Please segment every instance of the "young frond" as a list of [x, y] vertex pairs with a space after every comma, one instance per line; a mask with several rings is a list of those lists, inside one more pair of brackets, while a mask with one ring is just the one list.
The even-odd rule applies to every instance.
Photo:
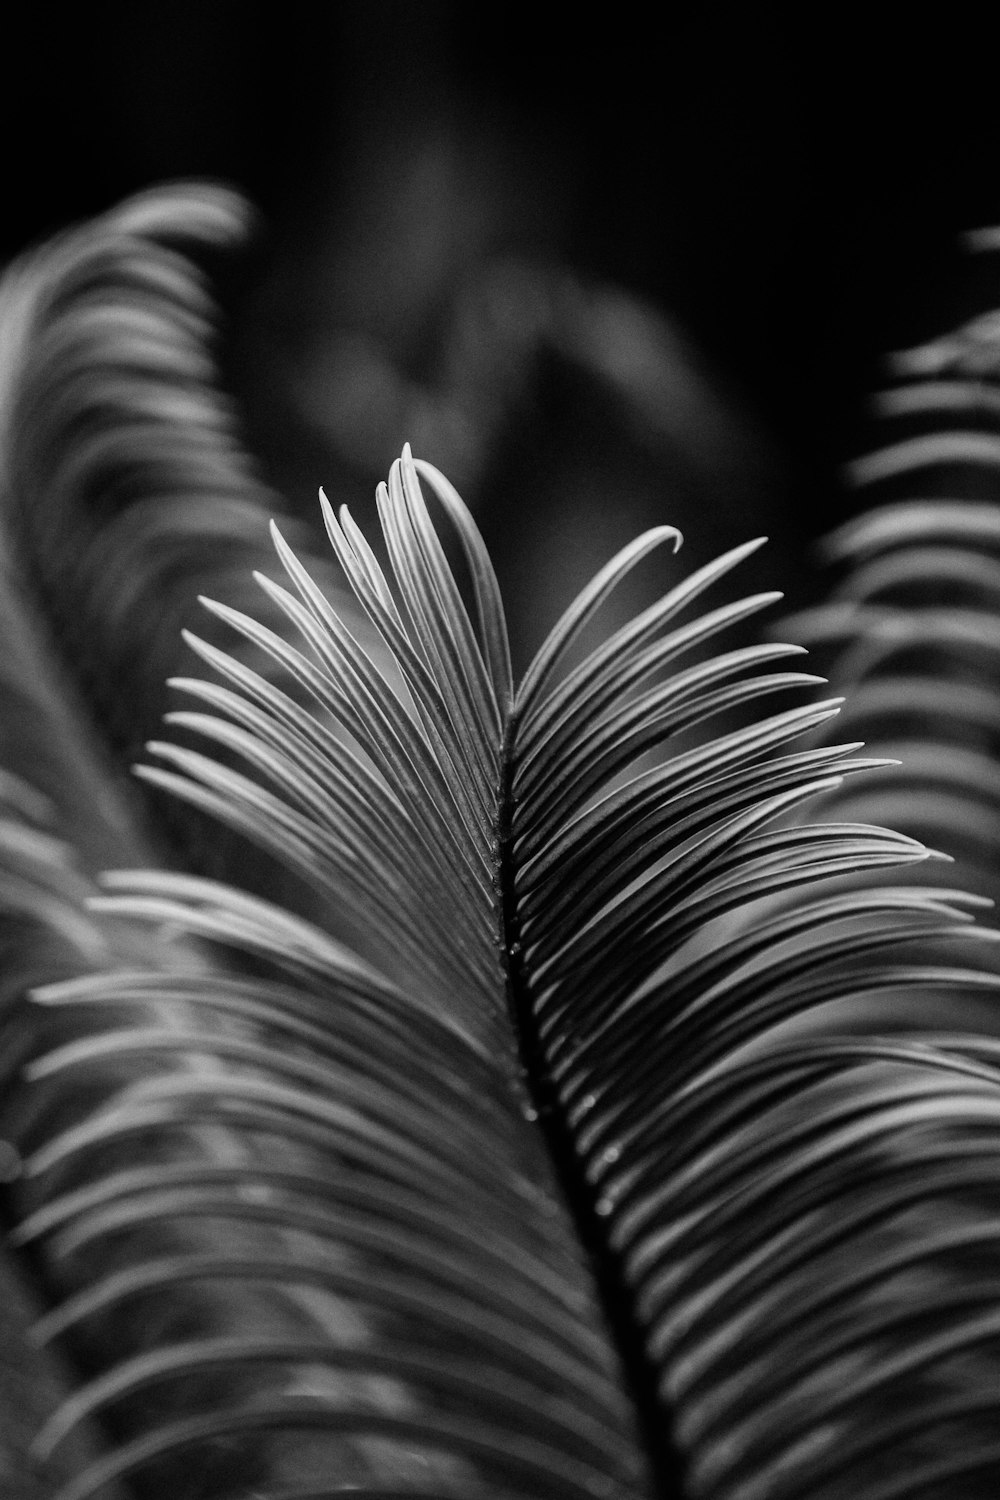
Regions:
[[[630, 568], [678, 535], [658, 527], [621, 552], [562, 616], [519, 685], [513, 685], [499, 590], [478, 528], [443, 475], [405, 452], [378, 493], [385, 562], [345, 511], [322, 505], [330, 542], [371, 632], [367, 635], [274, 532], [288, 585], [258, 580], [289, 628], [280, 633], [245, 608], [209, 603], [239, 649], [191, 639], [214, 678], [174, 682], [196, 706], [171, 716], [206, 749], [160, 739], [140, 772], [266, 848], [307, 883], [326, 919], [313, 922], [213, 881], [153, 870], [109, 875], [90, 917], [178, 942], [190, 962], [98, 966], [40, 991], [42, 1009], [73, 1020], [62, 1040], [33, 1056], [22, 1094], [59, 1090], [92, 1104], [25, 1143], [24, 1209], [17, 1235], [67, 1289], [42, 1331], [86, 1350], [93, 1375], [43, 1430], [39, 1449], [54, 1453], [85, 1418], [115, 1435], [106, 1454], [60, 1491], [60, 1500], [89, 1500], [108, 1479], [147, 1495], [429, 1494], [444, 1496], [909, 1496], [998, 1473], [992, 1422], [1000, 1327], [987, 1269], [960, 1296], [954, 1268], [993, 1245], [986, 1179], [1000, 1152], [1000, 1076], [990, 1044], [913, 1018], [996, 996], [991, 937], [972, 920], [980, 901], [935, 887], [871, 884], [871, 873], [923, 866], [931, 854], [917, 839], [864, 823], [804, 823], [810, 802], [882, 768], [859, 747], [793, 748], [837, 712], [838, 701], [757, 711], [770, 696], [811, 690], [819, 679], [783, 666], [798, 648], [766, 645], [706, 656], [701, 646], [774, 600], [767, 594], [687, 613], [751, 552], [752, 543], [698, 572], [596, 647], [583, 630]], [[444, 511], [471, 583], [469, 604], [432, 520], [424, 486]], [[920, 1322], [941, 1282], [933, 1322]]]
[[[0, 1167], [6, 1222], [0, 1466], [31, 1500], [307, 1500], [350, 1492], [375, 1500], [852, 1500], [993, 1499], [1000, 1473], [995, 1400], [1000, 1372], [998, 935], [976, 921], [1000, 887], [998, 322], [994, 314], [895, 362], [902, 384], [879, 399], [894, 441], [856, 467], [880, 508], [843, 526], [829, 545], [847, 578], [830, 603], [786, 627], [793, 638], [843, 648], [829, 699], [784, 640], [748, 646], [742, 629], [780, 596], [725, 593], [758, 539], [677, 580], [675, 529], [656, 526], [614, 556], [562, 615], [516, 683], [499, 587], [482, 537], [451, 483], [407, 450], [378, 491], [378, 539], [320, 496], [331, 556], [308, 559], [288, 522], [265, 527], [271, 508], [215, 381], [214, 313], [201, 262], [246, 233], [246, 206], [225, 190], [188, 186], [149, 193], [23, 259], [0, 285], [0, 610], [4, 723], [0, 783]], [[661, 598], [601, 637], [601, 610], [637, 566], [671, 571]], [[147, 818], [116, 770], [146, 740]], [[185, 859], [192, 873], [157, 866], [156, 834]]]

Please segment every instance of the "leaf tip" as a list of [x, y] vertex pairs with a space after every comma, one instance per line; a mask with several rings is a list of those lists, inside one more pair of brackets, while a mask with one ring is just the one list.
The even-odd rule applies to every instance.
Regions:
[[225, 621], [231, 612], [228, 607], [219, 601], [205, 595], [198, 595], [197, 600], [200, 605], [211, 614], [216, 617]]

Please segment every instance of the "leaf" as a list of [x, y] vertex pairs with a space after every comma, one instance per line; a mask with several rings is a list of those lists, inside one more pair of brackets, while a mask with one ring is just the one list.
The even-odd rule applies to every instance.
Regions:
[[[963, 326], [945, 339], [895, 359], [896, 369], [910, 380], [880, 397], [879, 411], [897, 439], [855, 467], [854, 478], [864, 488], [875, 484], [877, 505], [844, 524], [824, 545], [829, 559], [847, 570], [832, 603], [788, 623], [788, 628], [825, 647], [836, 686], [848, 695], [847, 724], [866, 739], [875, 753], [897, 758], [901, 764], [871, 787], [838, 794], [831, 805], [842, 815], [886, 818], [920, 838], [945, 842], [957, 859], [956, 880], [995, 899], [1000, 892], [1000, 763], [997, 758], [997, 654], [1000, 649], [1000, 509], [990, 445], [997, 442], [997, 323], [993, 314]], [[892, 476], [905, 476], [907, 491], [897, 485], [886, 494]], [[972, 418], [976, 433], [954, 430]]]
[[[921, 840], [861, 820], [815, 822], [817, 802], [891, 795], [894, 743], [926, 781], [903, 811], [944, 809], [986, 841], [992, 700], [978, 663], [993, 659], [989, 560], [965, 567], [966, 543], [992, 524], [978, 509], [950, 532], [933, 513], [922, 555], [893, 557], [894, 520], [858, 532], [867, 561], [816, 629], [850, 634], [871, 692], [854, 714], [910, 715], [875, 754], [802, 741], [831, 723], [841, 700], [757, 709], [757, 699], [814, 687], [783, 642], [705, 653], [704, 646], [778, 597], [724, 600], [685, 617], [757, 544], [704, 568], [594, 647], [598, 609], [628, 571], [677, 533], [661, 527], [618, 554], [563, 616], [515, 686], [497, 582], [478, 529], [444, 476], [405, 453], [378, 494], [382, 545], [322, 501], [323, 523], [348, 587], [334, 587], [274, 528], [283, 586], [257, 571], [258, 493], [247, 509], [226, 486], [244, 462], [215, 397], [196, 277], [174, 246], [228, 238], [234, 204], [200, 195], [140, 200], [26, 270], [14, 308], [5, 452], [20, 455], [13, 514], [40, 475], [38, 512], [63, 522], [34, 541], [22, 514], [5, 606], [24, 634], [7, 689], [56, 731], [40, 783], [56, 792], [54, 808], [14, 774], [1, 782], [0, 874], [10, 1245], [50, 1301], [35, 1338], [65, 1354], [75, 1385], [37, 1434], [33, 1461], [63, 1500], [121, 1491], [144, 1497], [363, 1495], [782, 1497], [993, 1495], [1000, 1463], [995, 1435], [997, 1080], [995, 936], [973, 920], [984, 902], [945, 887], [941, 862]], [[128, 735], [159, 711], [160, 673], [188, 698], [140, 774], [269, 851], [256, 892], [163, 867], [109, 779], [100, 734], [78, 740], [90, 698], [65, 699], [87, 647], [110, 635], [109, 651], [135, 644]], [[209, 639], [185, 636], [214, 679], [178, 665], [173, 637], [197, 586], [229, 595], [209, 605]], [[70, 641], [54, 653], [36, 622], [69, 602], [30, 594], [65, 568], [73, 584]], [[916, 731], [929, 712], [981, 738], [950, 761]], [[468, 588], [452, 574], [420, 481], [454, 532]], [[897, 453], [883, 480], [961, 448], [965, 442]], [[91, 879], [116, 817], [127, 869]], [[280, 863], [296, 874], [286, 902], [260, 898]], [[33, 772], [30, 726], [12, 766]], [[198, 504], [162, 505], [161, 481]], [[962, 599], [925, 600], [941, 577]], [[879, 707], [882, 662], [895, 686]]]
[[[37, 1141], [25, 1164], [35, 1203], [18, 1235], [52, 1263], [78, 1267], [69, 1301], [46, 1321], [51, 1335], [104, 1325], [129, 1328], [131, 1342], [49, 1427], [41, 1442], [55, 1451], [80, 1418], [114, 1419], [120, 1442], [60, 1497], [83, 1500], [104, 1477], [175, 1487], [192, 1454], [239, 1442], [263, 1485], [308, 1487], [311, 1443], [322, 1474], [370, 1493], [501, 1494], [838, 1494], [880, 1484], [870, 1399], [849, 1398], [832, 1425], [824, 1414], [842, 1357], [831, 1328], [829, 1365], [818, 1365], [807, 1319], [835, 1244], [849, 1243], [859, 1271], [843, 1288], [860, 1360], [910, 1347], [917, 1313], [904, 1297], [889, 1334], [867, 1305], [895, 1276], [864, 1248], [867, 1218], [895, 1169], [874, 1148], [923, 1162], [926, 1119], [958, 1133], [993, 1120], [998, 1074], [986, 1058], [961, 1082], [969, 1038], [852, 1039], [841, 1018], [899, 997], [909, 1008], [996, 993], [987, 934], [968, 919], [977, 901], [922, 888], [844, 889], [843, 875], [927, 860], [920, 843], [869, 825], [799, 825], [798, 807], [872, 765], [842, 749], [785, 751], [787, 741], [829, 718], [836, 704], [788, 710], [670, 751], [669, 740], [693, 723], [816, 679], [770, 669], [790, 648], [752, 647], [688, 668], [683, 655], [764, 601], [718, 608], [683, 626], [674, 617], [739, 561], [740, 552], [695, 576], [560, 676], [566, 649], [618, 578], [666, 531], [625, 550], [565, 614], [512, 695], [498, 594], [479, 534], [457, 496], [433, 475], [479, 596], [471, 614], [445, 561], [408, 451], [378, 496], [390, 567], [386, 573], [346, 512], [323, 511], [336, 552], [385, 649], [371, 655], [279, 536], [275, 544], [295, 592], [263, 585], [301, 636], [297, 647], [228, 605], [210, 609], [274, 661], [314, 708], [213, 645], [197, 649], [223, 683], [178, 683], [212, 712], [182, 713], [182, 726], [234, 754], [242, 771], [163, 740], [150, 776], [256, 838], [306, 876], [331, 910], [331, 931], [215, 882], [154, 870], [110, 876], [93, 915], [188, 934], [221, 955], [179, 976], [154, 967], [101, 972], [42, 991], [45, 1006], [83, 1018], [79, 1035], [33, 1062], [25, 1091], [59, 1086], [96, 1102], [72, 1125]], [[297, 1332], [250, 1323], [156, 1337], [183, 1288], [222, 1281], [235, 1314], [257, 1286], [283, 1296], [302, 1318]], [[763, 1341], [755, 1303], [736, 1300], [724, 1329], [714, 1320], [715, 1286], [738, 1285], [766, 1263], [785, 1320]], [[901, 1351], [881, 1384], [892, 1413], [915, 1380], [926, 1428], [947, 1438], [950, 1407]], [[945, 1372], [973, 1337], [959, 1320], [925, 1358]], [[914, 1494], [931, 1462], [916, 1430], [898, 1461]], [[988, 1359], [961, 1410], [967, 1422], [994, 1374]], [[352, 913], [354, 951], [335, 938], [338, 907]], [[723, 1234], [734, 1192], [750, 1216]], [[189, 1396], [210, 1375], [210, 1408]], [[139, 1306], [152, 1332], [136, 1344]]]
[[215, 358], [218, 319], [205, 272], [205, 258], [233, 252], [251, 232], [251, 211], [234, 192], [209, 184], [187, 184], [150, 191], [30, 252], [8, 269], [0, 287], [0, 342], [5, 353], [0, 395], [0, 604], [7, 643], [0, 682], [8, 706], [0, 748], [3, 764], [26, 775], [52, 798], [64, 830], [92, 872], [118, 861], [146, 863], [158, 845], [174, 842], [189, 861], [209, 860], [215, 874], [240, 866], [243, 877], [273, 884], [274, 868], [253, 870], [244, 847], [228, 851], [215, 832], [159, 802], [143, 804], [121, 773], [156, 729], [169, 702], [164, 680], [192, 664], [179, 633], [194, 622], [199, 590], [219, 591], [235, 606], [253, 599], [269, 613], [252, 581], [252, 570], [272, 557], [266, 526], [278, 503], [255, 473], [230, 403], [220, 391]]

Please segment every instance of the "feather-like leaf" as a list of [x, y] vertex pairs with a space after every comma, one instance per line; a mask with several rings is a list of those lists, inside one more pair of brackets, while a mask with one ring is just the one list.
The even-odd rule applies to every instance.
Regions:
[[[957, 879], [995, 898], [1000, 892], [1000, 702], [996, 690], [1000, 626], [1000, 511], [992, 449], [998, 439], [996, 317], [975, 319], [943, 340], [894, 359], [895, 368], [909, 381], [881, 397], [877, 405], [898, 439], [855, 467], [854, 478], [863, 488], [874, 483], [879, 504], [843, 525], [825, 544], [830, 559], [847, 570], [832, 603], [787, 624], [800, 636], [836, 650], [831, 673], [848, 696], [847, 723], [879, 753], [899, 758], [900, 765], [874, 785], [838, 793], [833, 804], [841, 815], [886, 818], [918, 837], [944, 841], [958, 858]], [[973, 417], [975, 433], [954, 429]]]
[[[180, 723], [242, 761], [243, 770], [165, 741], [143, 772], [263, 842], [353, 918], [353, 952], [312, 923], [210, 881], [154, 871], [110, 876], [95, 916], [166, 927], [244, 957], [242, 970], [108, 972], [50, 987], [39, 997], [61, 1012], [116, 1015], [34, 1062], [27, 1092], [68, 1080], [100, 1096], [89, 1116], [37, 1143], [26, 1168], [38, 1204], [19, 1232], [48, 1256], [90, 1266], [46, 1329], [60, 1335], [138, 1304], [154, 1310], [203, 1277], [234, 1287], [285, 1286], [303, 1326], [148, 1340], [95, 1379], [46, 1431], [52, 1447], [85, 1415], [120, 1422], [124, 1441], [64, 1494], [82, 1500], [108, 1475], [143, 1485], [212, 1445], [236, 1443], [259, 1457], [264, 1493], [279, 1493], [287, 1441], [310, 1431], [335, 1486], [436, 1494], [842, 1494], [882, 1484], [866, 1387], [826, 1415], [844, 1358], [832, 1327], [826, 1364], [795, 1308], [812, 1309], [840, 1244], [850, 1244], [859, 1272], [844, 1288], [855, 1360], [892, 1354], [880, 1386], [893, 1413], [913, 1386], [929, 1424], [950, 1432], [935, 1372], [983, 1346], [960, 1421], [985, 1407], [988, 1341], [945, 1319], [940, 1341], [917, 1339], [914, 1304], [904, 1298], [889, 1334], [869, 1309], [895, 1274], [864, 1249], [868, 1217], [900, 1160], [923, 1161], [926, 1118], [960, 1133], [995, 1121], [998, 1076], [990, 1056], [965, 1066], [962, 1039], [864, 1041], [843, 1035], [844, 1017], [996, 993], [974, 900], [917, 887], [854, 891], [841, 877], [927, 860], [920, 843], [867, 824], [799, 825], [797, 808], [871, 766], [848, 747], [787, 752], [786, 742], [830, 717], [837, 704], [793, 709], [669, 752], [668, 741], [693, 723], [816, 680], [769, 668], [792, 648], [759, 646], [687, 667], [683, 656], [765, 598], [676, 625], [675, 616], [740, 560], [742, 549], [678, 588], [566, 672], [566, 652], [618, 580], [668, 529], [627, 548], [563, 616], [516, 691], [511, 689], [499, 593], [478, 531], [453, 490], [405, 453], [379, 497], [388, 571], [346, 513], [323, 508], [332, 543], [386, 653], [370, 654], [279, 535], [275, 543], [295, 593], [264, 583], [301, 638], [295, 647], [244, 612], [212, 603], [212, 612], [269, 655], [315, 708], [211, 644], [196, 647], [223, 684], [178, 682], [212, 712], [183, 712]], [[478, 601], [468, 612], [420, 491], [422, 472], [456, 528]], [[718, 1290], [768, 1267], [772, 1297], [715, 1313]], [[914, 1494], [931, 1471], [917, 1423], [899, 1461]], [[208, 1415], [175, 1404], [210, 1376], [214, 1406]], [[217, 1133], [245, 1144], [239, 1160], [207, 1148]], [[119, 1253], [103, 1273], [91, 1257], [112, 1244]], [[146, 1392], [178, 1392], [163, 1415]], [[234, 1366], [253, 1370], [246, 1386], [226, 1382]], [[210, 1245], [194, 1226], [222, 1225]]]
[[[7, 270], [0, 285], [0, 532], [1, 606], [8, 643], [0, 679], [8, 706], [0, 746], [3, 763], [31, 777], [55, 802], [61, 826], [90, 870], [152, 858], [149, 833], [136, 844], [149, 813], [121, 773], [159, 725], [168, 703], [164, 680], [192, 664], [179, 632], [194, 622], [199, 591], [218, 592], [234, 606], [253, 598], [273, 626], [281, 626], [251, 581], [253, 569], [272, 559], [266, 524], [278, 507], [241, 444], [235, 412], [220, 390], [215, 362], [217, 320], [204, 263], [246, 240], [252, 216], [242, 198], [216, 185], [187, 184], [150, 191], [30, 252]], [[272, 885], [275, 868], [252, 869], [245, 844], [231, 851], [196, 819], [179, 819], [180, 804], [160, 799], [152, 810], [155, 838], [179, 843], [188, 861]]]
[[[568, 609], [515, 687], [499, 590], [481, 535], [447, 479], [406, 452], [378, 494], [382, 549], [323, 499], [323, 523], [348, 587], [337, 591], [273, 528], [286, 585], [251, 577], [261, 505], [212, 384], [203, 289], [184, 250], [231, 237], [239, 208], [211, 193], [139, 200], [17, 270], [3, 308], [12, 360], [2, 398], [8, 613], [16, 647], [7, 688], [57, 731], [48, 767], [15, 746], [11, 762], [57, 793], [53, 823], [37, 792], [13, 776], [1, 782], [0, 893], [11, 1234], [53, 1304], [37, 1325], [38, 1359], [57, 1344], [78, 1380], [57, 1408], [42, 1400], [32, 1462], [61, 1500], [240, 1496], [694, 1496], [786, 1500], [994, 1493], [1000, 1472], [994, 1413], [1000, 1345], [995, 1195], [1000, 1119], [1000, 1055], [986, 1019], [996, 1003], [995, 937], [972, 920], [984, 901], [931, 884], [886, 885], [880, 871], [942, 871], [922, 841], [864, 821], [807, 823], [818, 800], [890, 805], [895, 782], [937, 839], [943, 820], [990, 845], [994, 711], [981, 664], [994, 658], [997, 580], [991, 557], [996, 519], [981, 506], [899, 511], [846, 532], [840, 546], [864, 564], [816, 630], [849, 637], [862, 687], [853, 720], [900, 722], [874, 748], [793, 744], [833, 720], [839, 699], [753, 717], [758, 698], [812, 687], [819, 679], [781, 667], [795, 646], [703, 647], [778, 597], [761, 594], [683, 615], [759, 545], [751, 542], [704, 568], [594, 647], [597, 611], [629, 571], [678, 534], [659, 527], [619, 553]], [[151, 730], [166, 675], [190, 699], [139, 774], [238, 831], [298, 875], [306, 896], [296, 909], [155, 864], [90, 879], [108, 848], [131, 864], [150, 857], [96, 734], [60, 784], [88, 704], [126, 688], [119, 745]], [[971, 473], [994, 435], [909, 435], [870, 470], [881, 485], [952, 460]], [[176, 636], [199, 586], [228, 596], [208, 605], [213, 640], [185, 637], [216, 680], [177, 676]], [[420, 484], [432, 491], [456, 541], [470, 598], [448, 562]], [[912, 423], [940, 404], [966, 419], [971, 395], [896, 402], [894, 416]], [[945, 755], [925, 727], [928, 713], [956, 725]], [[927, 370], [963, 360], [961, 340], [921, 359]], [[967, 336], [966, 383], [989, 338], [985, 326]], [[37, 626], [38, 605], [63, 627], [58, 651]]]

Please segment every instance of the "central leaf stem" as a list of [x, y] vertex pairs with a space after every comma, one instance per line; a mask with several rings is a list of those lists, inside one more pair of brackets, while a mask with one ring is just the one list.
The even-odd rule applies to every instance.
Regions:
[[509, 720], [502, 749], [497, 828], [501, 938], [510, 1015], [518, 1045], [525, 1085], [553, 1165], [555, 1176], [592, 1273], [600, 1302], [634, 1407], [657, 1500], [683, 1500], [683, 1459], [673, 1439], [669, 1414], [657, 1392], [657, 1373], [648, 1355], [619, 1257], [608, 1242], [607, 1225], [596, 1210], [597, 1196], [589, 1181], [548, 1063], [544, 1043], [539, 1033], [519, 920], [514, 851], [514, 758], [511, 750], [517, 719]]

